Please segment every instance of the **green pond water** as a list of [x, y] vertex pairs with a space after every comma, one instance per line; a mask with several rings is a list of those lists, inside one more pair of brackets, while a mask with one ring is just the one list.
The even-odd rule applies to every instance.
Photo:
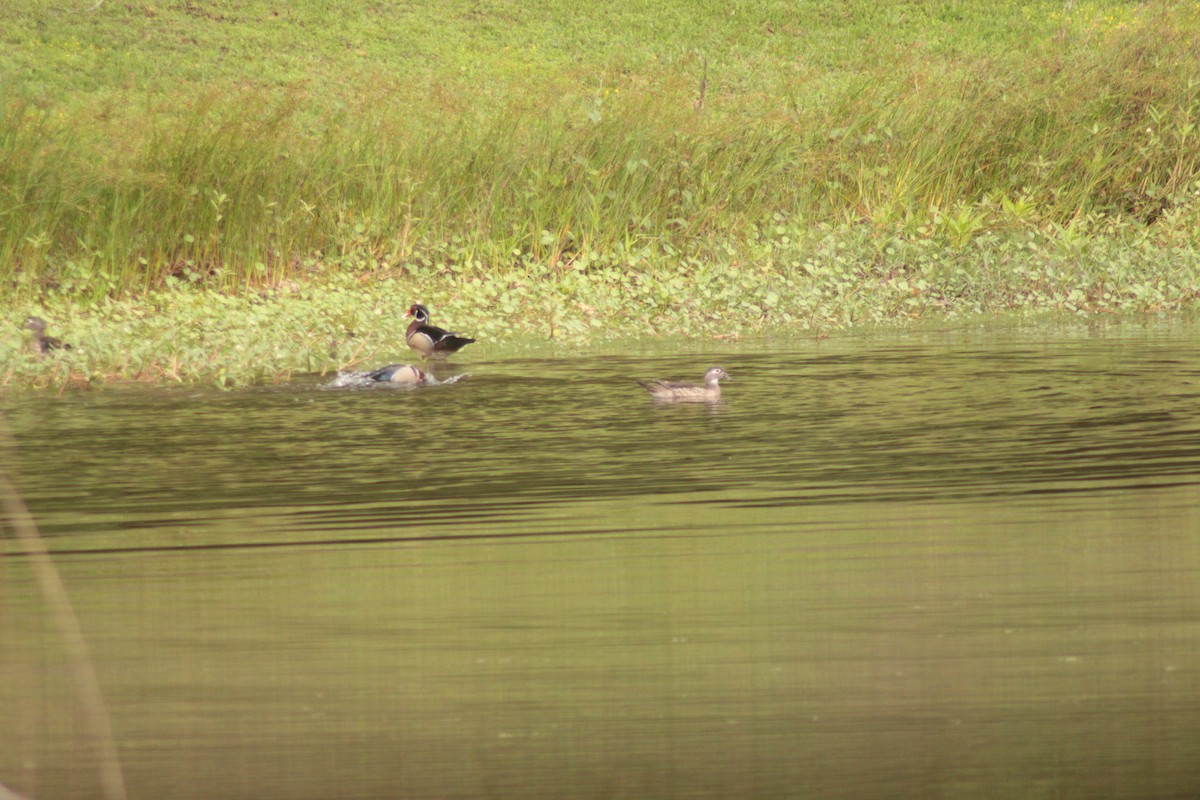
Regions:
[[[1171, 318], [1092, 326], [988, 325], [945, 331], [809, 339], [660, 344], [638, 349], [497, 356], [482, 343], [439, 371], [472, 373], [459, 385], [404, 390], [324, 391], [318, 378], [251, 390], [120, 388], [62, 394], [11, 393], [0, 404], [15, 447], [5, 457], [70, 592], [102, 688], [130, 798], [1184, 798], [1200, 797], [1200, 325]], [[99, 762], [63, 648], [20, 543], [8, 539], [0, 570], [0, 783], [34, 798], [98, 798]], [[653, 404], [632, 378], [696, 378], [713, 363], [733, 374], [720, 405]]]

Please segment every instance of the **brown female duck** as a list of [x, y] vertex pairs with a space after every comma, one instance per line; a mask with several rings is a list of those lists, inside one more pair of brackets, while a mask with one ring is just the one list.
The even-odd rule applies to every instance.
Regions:
[[640, 380], [637, 382], [657, 400], [710, 402], [719, 400], [721, 396], [720, 380], [732, 378], [720, 367], [711, 367], [705, 372], [703, 385], [683, 383], [661, 380]]
[[72, 349], [70, 344], [66, 344], [59, 339], [45, 334], [47, 323], [44, 319], [36, 316], [29, 316], [24, 320], [23, 328], [32, 331], [34, 335], [30, 340], [28, 346], [30, 351], [38, 355], [45, 355], [51, 351], [60, 349], [67, 350]]

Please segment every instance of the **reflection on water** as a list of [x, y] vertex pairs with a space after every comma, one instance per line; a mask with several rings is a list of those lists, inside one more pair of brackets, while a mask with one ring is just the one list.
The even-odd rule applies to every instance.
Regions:
[[[397, 391], [319, 391], [320, 381], [241, 392], [126, 388], [54, 397], [15, 394], [2, 402], [19, 447], [15, 471], [78, 608], [108, 703], [133, 798], [642, 797], [1196, 797], [1200, 788], [1200, 355], [1195, 324], [1175, 322], [1090, 329], [1007, 328], [825, 340], [698, 344], [629, 353], [458, 360], [449, 370], [473, 373], [462, 384]], [[63, 656], [20, 552], [11, 544], [0, 574], [1, 782], [37, 797], [94, 798], [99, 781]], [[632, 378], [686, 377], [712, 362], [736, 375], [719, 406], [654, 405]]]

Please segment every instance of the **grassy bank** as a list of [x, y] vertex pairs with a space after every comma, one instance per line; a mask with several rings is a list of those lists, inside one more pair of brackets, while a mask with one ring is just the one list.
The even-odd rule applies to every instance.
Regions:
[[49, 332], [73, 343], [74, 349], [42, 359], [22, 351], [18, 316], [0, 318], [0, 386], [85, 386], [109, 380], [196, 381], [226, 386], [285, 379], [297, 372], [326, 372], [415, 359], [404, 343], [405, 308], [418, 299], [431, 305], [436, 320], [480, 339], [456, 360], [488, 359], [534, 342], [593, 343], [647, 336], [696, 337], [709, 342], [770, 333], [821, 333], [855, 325], [905, 322], [933, 318], [973, 318], [1016, 311], [1081, 315], [1165, 312], [1194, 307], [1200, 297], [1200, 250], [1194, 245], [1164, 247], [1144, 230], [1072, 235], [1021, 232], [1005, 235], [983, 234], [966, 247], [897, 238], [881, 242], [865, 228], [792, 231], [781, 226], [741, 242], [754, 257], [745, 263], [635, 254], [623, 268], [572, 269], [530, 259], [500, 274], [432, 265], [395, 271], [334, 271], [320, 282], [243, 293], [201, 292], [181, 281], [150, 292], [94, 304], [57, 295], [30, 309], [58, 323]]
[[[110, 2], [12, 0], [0, 10], [0, 307], [16, 320], [37, 309], [75, 325], [127, 309], [174, 305], [186, 287], [204, 289], [214, 322], [261, 297], [354, 293], [362, 308], [395, 309], [414, 298], [444, 298], [456, 322], [515, 315], [539, 326], [549, 313], [561, 338], [622, 317], [699, 334], [728, 325], [828, 325], [968, 308], [1064, 307], [1124, 310], [1192, 304], [1198, 267], [1193, 245], [1200, 233], [1200, 2], [865, 3], [793, 2], [518, 3], [440, 0], [415, 7], [393, 2]], [[261, 367], [268, 373], [296, 368], [294, 359]], [[143, 371], [114, 362], [103, 368], [117, 375]], [[184, 373], [212, 377], [207, 359]], [[490, 297], [511, 299], [494, 308], [473, 308]], [[295, 352], [321, 351], [315, 334]]]

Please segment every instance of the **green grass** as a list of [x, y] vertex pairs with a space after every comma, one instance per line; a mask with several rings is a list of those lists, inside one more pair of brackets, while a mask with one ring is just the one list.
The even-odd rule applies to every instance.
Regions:
[[[1032, 240], [1042, 252], [1076, 254], [1085, 248], [1133, 254], [1105, 271], [1108, 286], [1133, 287], [1160, 262], [1176, 265], [1169, 282], [1188, 291], [1196, 265], [1188, 260], [1200, 228], [1200, 2], [1037, 2], [635, 2], [619, 4], [466, 0], [348, 2], [10, 0], [0, 8], [0, 283], [14, 318], [37, 306], [100, 314], [108, 301], [194, 286], [219, 292], [399, 281], [409, 294], [428, 298], [453, 281], [508, 285], [536, 275], [618, 292], [633, 279], [678, 281], [675, 300], [710, 309], [702, 273], [770, 275], [795, 282], [778, 303], [801, 308], [814, 286], [784, 268], [834, 240], [872, 267], [916, 248], [951, 260], [977, 253], [1012, 297], [978, 299], [981, 307], [1014, 307], [1040, 290], [1016, 273], [1006, 250]], [[921, 258], [888, 268], [923, 273]]]
[[[443, 264], [414, 264], [402, 272], [327, 271], [320, 282], [286, 283], [275, 289], [233, 293], [198, 291], [183, 281], [169, 280], [164, 288], [99, 303], [55, 293], [0, 317], [0, 386], [87, 386], [111, 380], [207, 382], [222, 386], [289, 379], [293, 374], [378, 366], [416, 358], [404, 343], [405, 310], [414, 300], [429, 303], [436, 321], [479, 339], [457, 361], [488, 360], [540, 343], [573, 347], [616, 339], [612, 346], [639, 348], [646, 337], [660, 336], [728, 340], [779, 333], [819, 336], [838, 328], [929, 319], [975, 319], [1014, 311], [1079, 316], [1171, 312], [1195, 307], [1200, 297], [1200, 244], [1163, 246], [1147, 230], [982, 232], [966, 247], [929, 239], [879, 238], [869, 228], [803, 231], [776, 224], [744, 240], [745, 263], [686, 257], [657, 258], [649, 251], [629, 253], [624, 264], [583, 269], [550, 266], [534, 259], [491, 276], [455, 270]], [[74, 349], [39, 358], [22, 350], [21, 315], [30, 311], [51, 320], [50, 333], [72, 343]]]
[[837, 221], [916, 237], [940, 230], [961, 241], [987, 228], [1070, 223], [1084, 214], [1152, 221], [1171, 209], [1196, 218], [1200, 56], [1198, 3], [923, 3], [644, 3], [614, 8], [588, 3], [266, 3], [101, 3], [16, 0], [2, 10], [4, 94], [0, 126], [0, 279], [29, 293], [60, 287], [97, 296], [158, 286], [170, 275], [227, 286], [269, 285], [351, 255], [370, 269], [425, 257], [502, 270], [515, 258], [608, 260], [645, 245], [707, 256], [738, 245], [749, 229], [782, 215], [803, 225]]

